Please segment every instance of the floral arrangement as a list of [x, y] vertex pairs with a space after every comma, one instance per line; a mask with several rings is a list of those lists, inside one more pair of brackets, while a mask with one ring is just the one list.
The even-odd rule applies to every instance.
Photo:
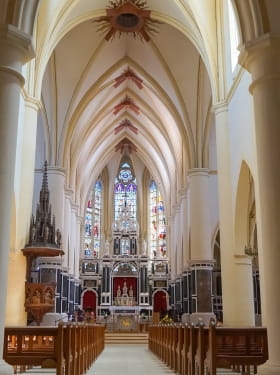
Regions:
[[164, 324], [168, 324], [173, 322], [172, 318], [169, 317], [167, 313], [160, 321], [160, 323]]

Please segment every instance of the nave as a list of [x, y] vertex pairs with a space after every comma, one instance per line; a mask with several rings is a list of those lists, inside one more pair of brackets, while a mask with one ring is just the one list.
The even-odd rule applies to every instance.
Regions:
[[[176, 374], [171, 370], [153, 354], [148, 349], [146, 345], [141, 345], [137, 344], [133, 345], [128, 345], [124, 344], [122, 345], [107, 345], [102, 353], [94, 363], [86, 375], [108, 375], [112, 374], [117, 375], [128, 375], [133, 373], [133, 375], [141, 375], [146, 374], [153, 375]], [[35, 369], [30, 370], [22, 375], [33, 374], [31, 375], [55, 374], [55, 369]], [[234, 375], [238, 374], [229, 369], [218, 370], [217, 374], [221, 375], [225, 375], [229, 374]]]

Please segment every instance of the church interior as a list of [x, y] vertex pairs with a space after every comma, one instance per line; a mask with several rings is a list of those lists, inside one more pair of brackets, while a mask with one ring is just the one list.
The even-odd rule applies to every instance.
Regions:
[[[208, 324], [211, 318], [229, 327], [267, 327], [269, 360], [258, 368], [258, 374], [273, 375], [280, 374], [279, 276], [280, 172], [279, 168], [280, 104], [280, 2], [272, 0], [0, 0], [0, 253], [0, 354], [4, 349], [4, 326], [44, 325], [62, 320], [89, 320], [105, 324], [108, 330], [136, 330], [142, 325], [158, 322], [167, 314], [172, 321]], [[8, 374], [5, 361], [0, 359], [0, 374]]]

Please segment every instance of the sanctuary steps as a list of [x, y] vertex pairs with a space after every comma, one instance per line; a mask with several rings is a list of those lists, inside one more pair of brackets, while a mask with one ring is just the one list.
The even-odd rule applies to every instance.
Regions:
[[116, 344], [114, 345], [123, 344], [135, 344], [148, 345], [148, 334], [146, 333], [133, 333], [135, 332], [129, 333], [115, 332], [113, 333], [109, 332], [105, 332], [105, 345]]

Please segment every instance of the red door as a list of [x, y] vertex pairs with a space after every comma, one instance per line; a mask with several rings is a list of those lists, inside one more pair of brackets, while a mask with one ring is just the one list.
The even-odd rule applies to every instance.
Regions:
[[96, 315], [96, 293], [92, 291], [88, 290], [90, 291], [86, 291], [83, 296], [83, 310], [90, 310], [94, 312]]
[[154, 308], [153, 306], [154, 312], [158, 312], [165, 313], [167, 310], [167, 296], [165, 292], [163, 291], [159, 291], [154, 294]]

